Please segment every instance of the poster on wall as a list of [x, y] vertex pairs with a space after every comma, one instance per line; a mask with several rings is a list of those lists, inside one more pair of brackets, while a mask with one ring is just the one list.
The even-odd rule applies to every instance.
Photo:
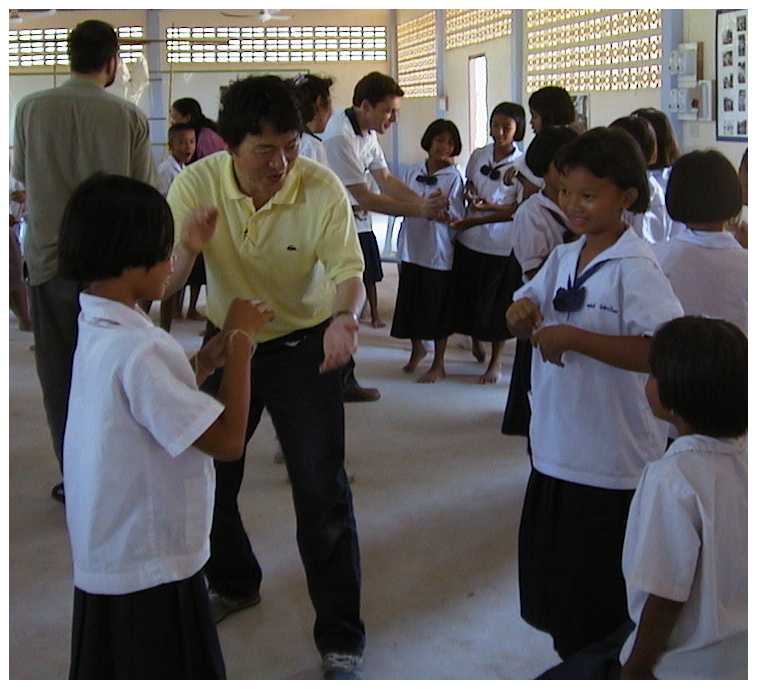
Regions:
[[747, 141], [748, 124], [747, 104], [748, 73], [747, 9], [738, 10], [718, 10], [716, 14], [716, 64], [717, 86], [717, 139], [728, 141]]

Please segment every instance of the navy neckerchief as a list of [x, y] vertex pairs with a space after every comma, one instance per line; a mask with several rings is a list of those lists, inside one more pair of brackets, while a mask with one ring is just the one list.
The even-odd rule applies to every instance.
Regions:
[[564, 230], [562, 237], [564, 243], [569, 243], [577, 239], [577, 235], [573, 232], [565, 222], [561, 216], [553, 209], [545, 206], [545, 208], [550, 214], [554, 219]]
[[433, 174], [428, 174], [428, 164], [426, 163], [424, 167], [427, 174], [420, 174], [416, 176], [416, 181], [430, 186], [434, 186], [438, 183], [438, 179], [437, 175]]
[[557, 312], [574, 312], [578, 311], [583, 307], [586, 296], [586, 288], [582, 285], [591, 277], [605, 264], [613, 259], [607, 259], [600, 261], [582, 272], [580, 276], [578, 274], [578, 265], [580, 261], [581, 253], [579, 250], [573, 281], [569, 274], [567, 288], [558, 288], [553, 301], [553, 306]]
[[355, 112], [353, 107], [345, 109], [345, 114], [350, 123], [355, 134], [359, 136], [363, 136], [363, 133], [359, 126]]
[[[499, 169], [505, 166], [512, 164], [512, 161], [506, 160], [497, 165], [496, 166], [492, 160], [491, 164], [488, 163], [483, 165], [480, 169], [480, 173], [488, 177], [494, 181], [498, 180], [500, 176]], [[511, 153], [509, 157], [513, 154]]]

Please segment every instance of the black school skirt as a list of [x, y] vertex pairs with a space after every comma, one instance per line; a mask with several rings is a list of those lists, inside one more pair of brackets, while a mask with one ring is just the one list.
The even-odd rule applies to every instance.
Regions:
[[517, 339], [516, 347], [505, 410], [501, 430], [503, 434], [528, 437], [531, 417], [531, 409], [528, 394], [531, 387], [531, 370], [533, 347], [528, 339]]
[[436, 340], [445, 338], [451, 333], [452, 301], [452, 270], [437, 270], [402, 261], [400, 268], [398, 290], [391, 331], [393, 337], [407, 339]]
[[358, 236], [364, 259], [365, 267], [363, 275], [363, 280], [365, 285], [369, 285], [383, 280], [383, 272], [380, 253], [376, 237], [373, 231], [358, 232]]
[[225, 667], [214, 621], [211, 616], [205, 579], [199, 572], [190, 578], [123, 595], [89, 594], [75, 587], [71, 644], [70, 679], [225, 679]]
[[477, 252], [457, 242], [455, 248], [453, 268], [455, 297], [453, 321], [453, 331], [471, 336], [475, 339], [486, 342], [504, 341], [512, 337], [507, 327], [505, 314], [513, 300], [513, 294], [522, 284], [522, 275], [521, 268], [514, 255], [502, 256]]
[[628, 621], [625, 581], [622, 574], [622, 553], [629, 508], [634, 491], [605, 489], [573, 483], [554, 478], [532, 469], [525, 496], [519, 532], [519, 579], [521, 616], [526, 622], [552, 636], [555, 650], [564, 659], [607, 637]]

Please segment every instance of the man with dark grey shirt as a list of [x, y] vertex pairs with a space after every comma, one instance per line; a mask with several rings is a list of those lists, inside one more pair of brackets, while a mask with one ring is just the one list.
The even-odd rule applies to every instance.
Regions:
[[[63, 473], [62, 451], [73, 356], [76, 343], [80, 285], [58, 277], [57, 255], [59, 230], [65, 207], [72, 193], [81, 182], [98, 171], [129, 176], [157, 187], [158, 181], [150, 150], [148, 122], [144, 114], [134, 105], [105, 91], [114, 82], [118, 63], [118, 37], [112, 26], [101, 21], [87, 20], [76, 26], [67, 38], [72, 77], [59, 87], [31, 94], [20, 102], [16, 110], [12, 175], [26, 187], [29, 203], [28, 228], [24, 243], [24, 253], [28, 268], [34, 331], [36, 365], [43, 393], [45, 409], [56, 455]], [[53, 497], [63, 502], [65, 498], [62, 482], [53, 488]]]

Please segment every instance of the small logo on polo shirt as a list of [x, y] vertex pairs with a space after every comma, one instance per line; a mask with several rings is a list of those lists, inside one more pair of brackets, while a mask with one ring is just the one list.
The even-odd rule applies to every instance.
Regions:
[[295, 246], [291, 245], [290, 245], [288, 246], [287, 247], [287, 251], [297, 251], [297, 249]]

